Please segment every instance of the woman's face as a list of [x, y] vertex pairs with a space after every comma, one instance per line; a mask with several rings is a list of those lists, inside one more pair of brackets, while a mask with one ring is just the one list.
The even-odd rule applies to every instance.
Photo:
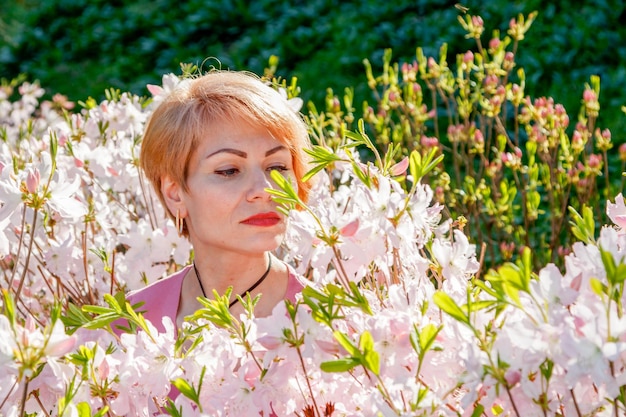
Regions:
[[286, 176], [293, 176], [292, 156], [287, 147], [273, 137], [263, 128], [243, 122], [228, 123], [224, 122], [212, 125], [194, 153], [190, 162], [187, 181], [189, 192], [181, 191], [183, 210], [191, 241], [196, 251], [205, 250], [209, 253], [231, 251], [251, 254], [275, 249], [282, 241], [286, 226], [284, 216], [277, 211], [277, 205], [265, 190], [273, 185], [269, 175], [274, 169]]

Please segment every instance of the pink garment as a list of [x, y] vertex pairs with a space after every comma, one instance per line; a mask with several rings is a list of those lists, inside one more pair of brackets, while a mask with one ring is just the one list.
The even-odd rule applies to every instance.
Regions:
[[[183, 281], [187, 273], [193, 266], [189, 265], [166, 278], [157, 281], [139, 290], [129, 293], [128, 300], [133, 304], [143, 301], [145, 303], [137, 309], [143, 312], [144, 318], [152, 323], [160, 333], [165, 331], [162, 321], [163, 317], [170, 317], [173, 323], [176, 324], [176, 317], [179, 305]], [[284, 299], [295, 302], [295, 295], [300, 293], [304, 286], [298, 279], [294, 271], [290, 267], [287, 288]]]
[[[176, 324], [176, 317], [180, 301], [180, 296], [184, 277], [194, 265], [189, 265], [179, 271], [163, 279], [157, 281], [141, 289], [132, 292], [128, 294], [127, 299], [131, 305], [135, 304], [139, 302], [144, 302], [144, 304], [136, 310], [143, 312], [144, 318], [152, 323], [159, 332], [166, 332], [162, 322], [163, 317], [170, 317], [173, 323]], [[301, 292], [304, 286], [295, 273], [292, 268], [288, 266], [289, 272], [287, 288], [284, 299], [294, 302], [297, 294]], [[150, 402], [149, 412], [151, 416], [156, 416], [160, 414], [162, 410], [157, 410], [154, 404]], [[173, 400], [179, 395], [179, 391], [172, 385], [168, 396]], [[112, 327], [115, 332], [119, 335], [121, 331], [116, 329], [115, 322]], [[275, 417], [274, 412], [269, 417]]]

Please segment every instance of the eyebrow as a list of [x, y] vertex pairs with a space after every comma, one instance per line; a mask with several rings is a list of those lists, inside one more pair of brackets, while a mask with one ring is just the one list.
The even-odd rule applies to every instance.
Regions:
[[[243, 151], [237, 149], [229, 148], [222, 148], [208, 155], [207, 158], [208, 158], [221, 153], [229, 153], [243, 158], [247, 158], [247, 153]], [[280, 151], [288, 149], [283, 145], [279, 145], [267, 151], [264, 155], [267, 157]]]

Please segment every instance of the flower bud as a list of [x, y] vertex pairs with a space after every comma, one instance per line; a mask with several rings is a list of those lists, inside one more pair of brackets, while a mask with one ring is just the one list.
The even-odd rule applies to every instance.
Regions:
[[395, 164], [390, 168], [390, 172], [392, 176], [397, 176], [402, 175], [405, 173], [409, 166], [409, 159], [408, 157], [404, 157], [401, 161]]
[[619, 147], [619, 155], [620, 159], [622, 162], [626, 162], [626, 143], [622, 143]]
[[437, 138], [436, 137], [432, 137], [422, 136], [420, 141], [421, 145], [427, 148], [435, 147], [438, 146], [439, 142]]
[[500, 39], [496, 38], [492, 38], [489, 42], [489, 46], [490, 52], [494, 53], [496, 49], [500, 46], [501, 42]]
[[590, 168], [595, 169], [600, 168], [602, 165], [602, 158], [600, 155], [596, 154], [593, 154], [589, 155], [587, 163]]
[[26, 180], [26, 187], [29, 193], [36, 193], [37, 190], [39, 185], [40, 179], [40, 173], [39, 171], [36, 167], [34, 170], [30, 169], [29, 168]]
[[583, 100], [588, 103], [589, 102], [596, 101], [597, 99], [597, 95], [594, 90], [589, 89], [585, 89], [583, 95]]

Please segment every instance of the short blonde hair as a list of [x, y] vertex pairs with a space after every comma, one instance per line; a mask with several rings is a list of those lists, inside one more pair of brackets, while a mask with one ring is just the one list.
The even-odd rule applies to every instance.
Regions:
[[151, 116], [144, 133], [140, 156], [140, 165], [149, 181], [153, 184], [157, 194], [169, 214], [161, 188], [162, 179], [168, 177], [182, 187], [185, 191], [189, 191], [187, 181], [189, 163], [193, 153], [214, 122], [233, 121], [246, 121], [253, 125], [263, 127], [276, 139], [290, 150], [300, 198], [306, 202], [311, 185], [301, 181], [308, 168], [305, 149], [310, 147], [307, 127], [300, 114], [289, 106], [286, 99], [277, 91], [252, 74], [243, 72], [225, 71], [213, 71], [196, 78], [184, 80], [160, 103]]

